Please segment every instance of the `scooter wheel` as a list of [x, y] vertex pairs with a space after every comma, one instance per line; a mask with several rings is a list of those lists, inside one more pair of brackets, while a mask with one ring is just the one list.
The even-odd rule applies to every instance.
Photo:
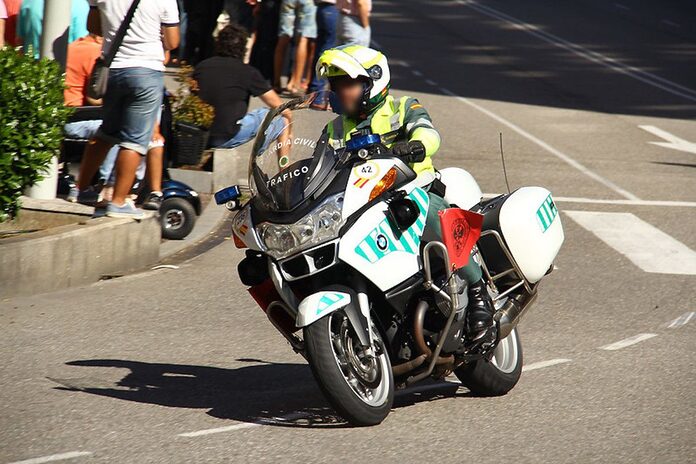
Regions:
[[163, 238], [177, 240], [185, 238], [190, 233], [194, 226], [197, 217], [194, 207], [186, 200], [182, 198], [168, 198], [162, 202], [159, 210], [162, 235]]

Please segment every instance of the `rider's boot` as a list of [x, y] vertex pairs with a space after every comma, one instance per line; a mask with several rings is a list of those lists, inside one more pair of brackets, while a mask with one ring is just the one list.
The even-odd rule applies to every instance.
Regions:
[[467, 330], [470, 340], [476, 340], [492, 332], [494, 333], [495, 325], [493, 317], [495, 310], [492, 299], [489, 295], [485, 281], [482, 279], [468, 286], [468, 297], [469, 301], [467, 315]]

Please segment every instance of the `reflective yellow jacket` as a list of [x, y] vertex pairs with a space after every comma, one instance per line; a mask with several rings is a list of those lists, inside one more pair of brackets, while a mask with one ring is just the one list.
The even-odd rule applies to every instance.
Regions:
[[428, 113], [422, 105], [414, 98], [406, 96], [396, 101], [390, 94], [381, 106], [376, 109], [365, 121], [359, 121], [343, 116], [339, 116], [330, 123], [326, 129], [329, 135], [329, 143], [335, 148], [343, 147], [354, 131], [370, 126], [373, 133], [382, 135], [382, 142], [389, 148], [394, 142], [405, 140], [409, 141], [418, 140], [424, 144], [426, 151], [426, 158], [423, 162], [415, 163], [412, 167], [417, 175], [426, 171], [435, 172], [431, 158], [437, 151], [440, 145], [440, 135], [434, 127]]

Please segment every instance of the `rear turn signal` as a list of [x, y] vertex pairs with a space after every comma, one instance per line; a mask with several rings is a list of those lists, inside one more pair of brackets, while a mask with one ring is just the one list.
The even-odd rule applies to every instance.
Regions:
[[394, 183], [396, 179], [397, 175], [397, 171], [395, 167], [392, 167], [377, 183], [371, 192], [369, 198], [369, 202], [375, 198], [385, 191], [389, 189]]

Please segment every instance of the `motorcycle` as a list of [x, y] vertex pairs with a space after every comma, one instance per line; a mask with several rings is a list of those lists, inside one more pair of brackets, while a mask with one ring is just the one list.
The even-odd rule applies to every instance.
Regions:
[[[307, 361], [320, 388], [332, 407], [352, 425], [373, 425], [382, 422], [391, 410], [395, 390], [429, 378], [441, 380], [452, 373], [475, 395], [492, 396], [507, 394], [520, 379], [523, 359], [517, 324], [536, 299], [541, 279], [550, 272], [565, 235], [551, 193], [543, 187], [525, 187], [486, 200], [474, 178], [466, 170], [449, 167], [437, 173], [447, 204], [483, 215], [481, 233], [470, 254], [480, 265], [496, 310], [497, 338], [485, 349], [468, 338], [465, 329], [467, 305], [466, 285], [450, 264], [449, 248], [437, 240], [424, 241], [423, 233], [430, 202], [425, 183], [408, 165], [425, 155], [415, 153], [413, 159], [396, 157], [385, 147], [380, 136], [365, 130], [356, 132], [345, 144], [330, 140], [325, 128], [336, 115], [309, 108], [318, 94], [292, 100], [270, 112], [259, 131], [250, 156], [248, 195], [242, 186], [231, 186], [215, 194], [216, 201], [237, 212], [233, 220], [233, 240], [247, 254], [237, 267], [240, 278], [273, 325]], [[282, 125], [273, 122], [284, 117]]]

